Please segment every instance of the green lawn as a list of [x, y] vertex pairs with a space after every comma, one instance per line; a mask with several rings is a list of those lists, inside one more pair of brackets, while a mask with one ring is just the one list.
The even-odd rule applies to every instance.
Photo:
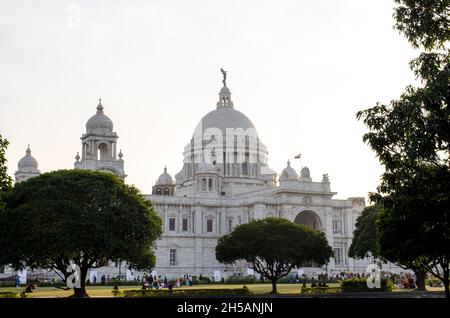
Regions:
[[[67, 297], [73, 294], [72, 290], [67, 291], [50, 287], [38, 287], [35, 292], [27, 295], [27, 297], [47, 298], [52, 297]], [[113, 297], [112, 292], [112, 286], [91, 286], [87, 288], [87, 293], [92, 297]], [[183, 286], [181, 289], [232, 289], [241, 288], [245, 285], [235, 284], [209, 284], [207, 285], [197, 285], [190, 287]], [[301, 284], [277, 284], [278, 294], [299, 294], [301, 286]], [[251, 292], [255, 294], [265, 294], [271, 292], [271, 284], [265, 283], [267, 284], [251, 284], [247, 285]], [[23, 290], [23, 288], [19, 289], [12, 287], [0, 287], [0, 292], [19, 292]], [[118, 290], [124, 290], [141, 289], [141, 286], [120, 286]], [[433, 288], [427, 287], [427, 290], [432, 291], [443, 291], [443, 288]], [[329, 284], [330, 287], [338, 287], [340, 284]], [[306, 285], [310, 288], [310, 283]], [[407, 290], [398, 290], [402, 292]]]

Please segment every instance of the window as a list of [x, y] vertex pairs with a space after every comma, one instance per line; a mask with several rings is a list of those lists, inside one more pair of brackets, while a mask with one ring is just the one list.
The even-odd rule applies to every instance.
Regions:
[[207, 232], [213, 232], [213, 221], [212, 219], [208, 219], [207, 222]]
[[156, 191], [156, 195], [162, 195], [162, 189], [161, 188], [157, 188]]
[[208, 181], [209, 185], [208, 184], [209, 188], [209, 191], [212, 191], [213, 189], [213, 181], [210, 177]]
[[164, 188], [164, 195], [170, 195], [170, 192], [168, 188]]
[[188, 231], [188, 220], [187, 218], [183, 218], [182, 221], [182, 231]]
[[0, 273], [3, 274], [5, 273], [5, 265], [0, 265]]
[[334, 248], [334, 252], [335, 256], [334, 254], [335, 264], [337, 265], [341, 265], [342, 263], [342, 252], [341, 248]]
[[242, 165], [242, 172], [243, 170], [242, 174], [244, 175], [248, 175], [248, 164], [246, 160]]
[[206, 191], [206, 179], [202, 179], [202, 191]]
[[175, 231], [175, 218], [169, 218], [169, 231]]
[[233, 229], [232, 223], [233, 223], [232, 219], [228, 219], [228, 233], [231, 233]]
[[169, 265], [174, 266], [172, 265], [176, 265], [176, 249], [170, 249], [169, 254]]
[[333, 233], [336, 234], [340, 234], [341, 232], [341, 223], [340, 219], [336, 218], [334, 218], [333, 221]]

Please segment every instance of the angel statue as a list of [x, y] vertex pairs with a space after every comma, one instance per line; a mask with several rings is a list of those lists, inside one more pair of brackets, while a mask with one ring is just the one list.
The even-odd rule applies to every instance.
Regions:
[[226, 82], [227, 72], [221, 68], [221, 71], [223, 75], [223, 81], [222, 81], [224, 86], [226, 86]]

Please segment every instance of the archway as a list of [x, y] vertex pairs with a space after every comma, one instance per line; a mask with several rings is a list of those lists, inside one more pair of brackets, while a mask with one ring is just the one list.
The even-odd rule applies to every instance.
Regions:
[[321, 222], [320, 218], [315, 212], [307, 210], [299, 212], [294, 220], [294, 223], [304, 225], [312, 229], [317, 230], [323, 230], [322, 222]]
[[108, 147], [106, 143], [101, 143], [98, 147], [97, 155], [97, 159], [103, 161], [109, 159], [108, 156]]

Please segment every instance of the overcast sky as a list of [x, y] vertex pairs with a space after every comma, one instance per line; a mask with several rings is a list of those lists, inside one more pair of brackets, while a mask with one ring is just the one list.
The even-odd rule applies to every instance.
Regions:
[[[418, 55], [392, 26], [393, 0], [317, 0], [313, 1], [291, 0], [264, 1], [260, 0], [121, 1], [48, 1], [0, 0], [0, 133], [11, 142], [7, 153], [9, 172], [12, 176], [17, 169], [17, 162], [24, 154], [29, 143], [42, 172], [73, 167], [74, 157], [81, 148], [81, 134], [85, 132], [85, 123], [95, 113], [98, 97], [102, 98], [105, 114], [110, 117], [119, 136], [118, 146], [124, 153], [126, 180], [148, 194], [166, 164], [173, 177], [182, 167], [182, 149], [188, 143], [199, 120], [216, 106], [222, 78], [220, 67], [228, 71], [227, 85], [231, 90], [235, 108], [248, 116], [256, 126], [259, 136], [269, 150], [269, 166], [280, 174], [289, 158], [298, 172], [301, 165], [309, 166], [313, 180], [320, 181], [323, 173], [329, 173], [332, 190], [338, 192], [336, 199], [365, 195], [376, 188], [382, 169], [372, 151], [361, 140], [366, 128], [354, 118], [357, 111], [398, 97], [406, 85], [413, 83], [414, 78], [408, 67], [409, 60]], [[292, 157], [302, 152], [302, 163]]]

